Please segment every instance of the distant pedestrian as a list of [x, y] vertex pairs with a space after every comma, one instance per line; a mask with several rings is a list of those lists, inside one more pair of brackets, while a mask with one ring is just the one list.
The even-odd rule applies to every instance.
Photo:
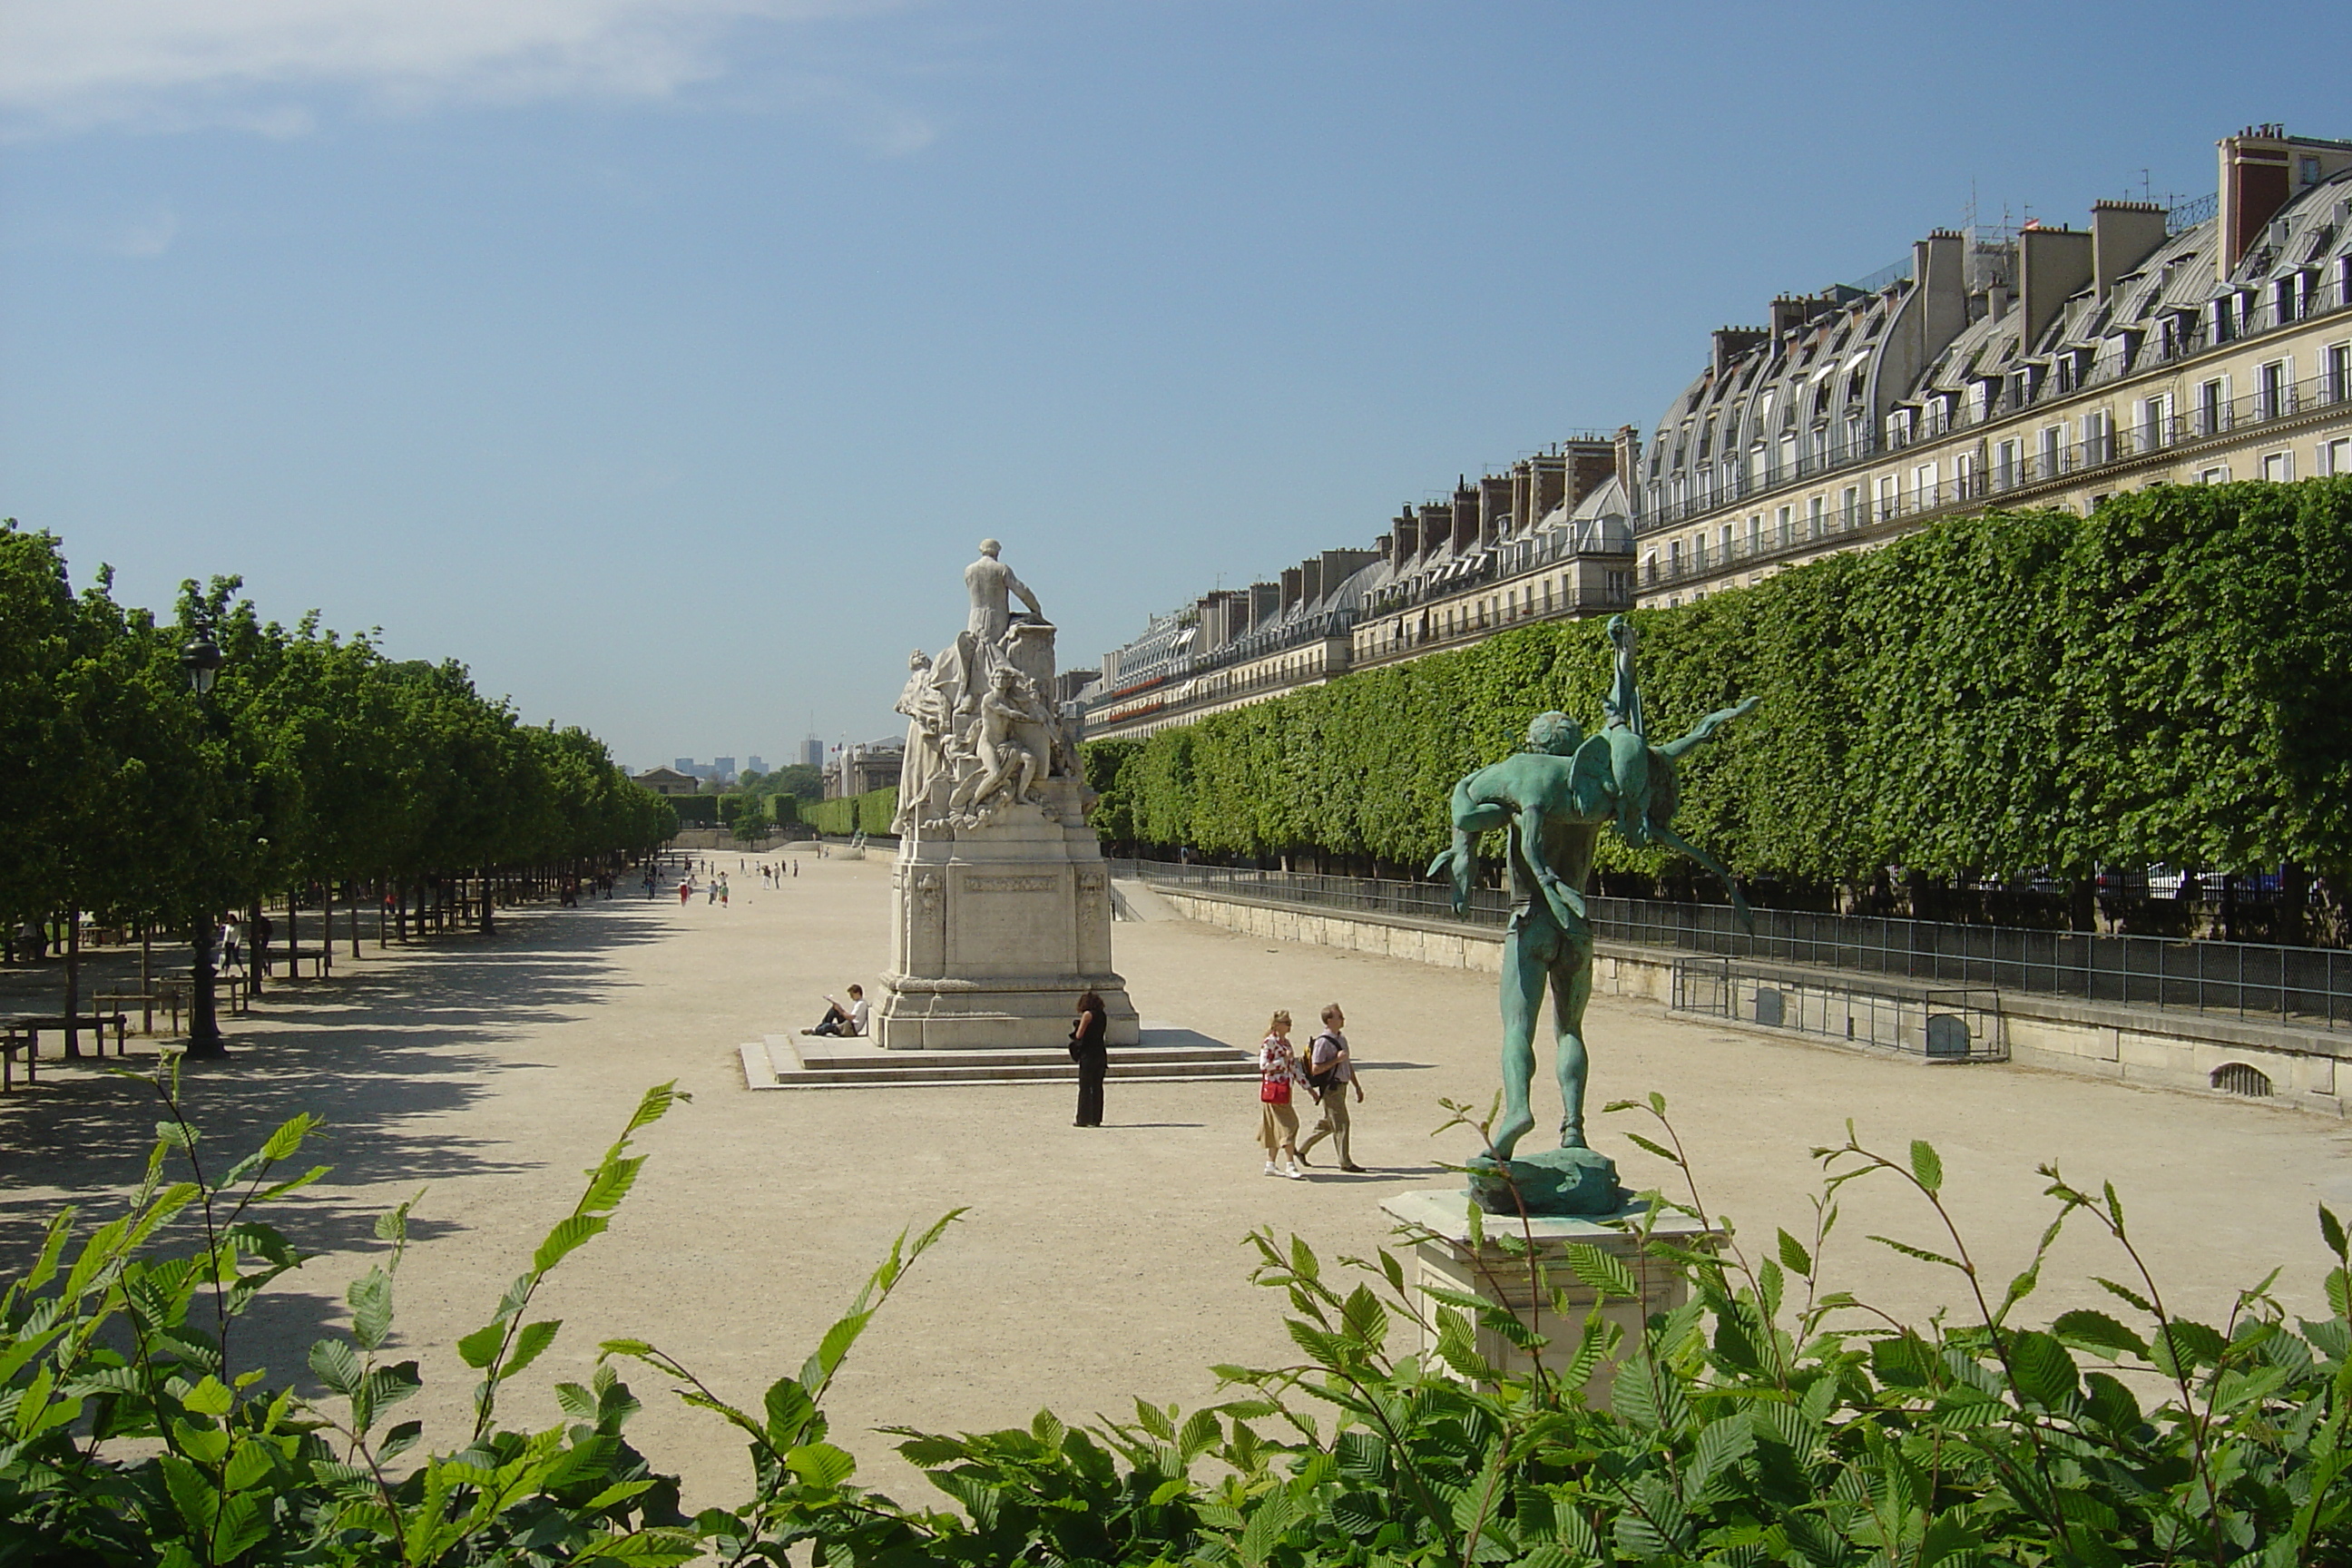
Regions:
[[230, 911], [223, 917], [216, 937], [216, 946], [219, 953], [218, 969], [223, 972], [236, 972], [242, 968], [242, 931], [235, 913]]
[[690, 870], [678, 885], [678, 894], [682, 909], [689, 902], [694, 890], [693, 878]]
[[706, 906], [711, 906], [717, 904], [720, 885], [719, 879], [715, 878], [706, 888]]
[[792, 863], [792, 874], [795, 879], [799, 874], [799, 862], [796, 860]]
[[727, 875], [723, 871], [717, 879], [716, 889], [719, 903], [722, 907], [728, 907], [730, 896], [730, 889]]
[[1104, 1002], [1097, 992], [1090, 990], [1079, 996], [1069, 1041], [1070, 1055], [1078, 1067], [1078, 1087], [1075, 1127], [1098, 1128], [1102, 1122], [1105, 1079], [1107, 1075], [1107, 1013]]
[[[1293, 1025], [1290, 1014], [1279, 1009], [1272, 1015], [1267, 1034], [1261, 1045], [1261, 1121], [1258, 1137], [1266, 1152], [1264, 1173], [1301, 1179], [1296, 1147], [1298, 1121], [1291, 1102], [1294, 1086], [1304, 1081], [1289, 1036]], [[1286, 1168], [1276, 1164], [1277, 1152], [1286, 1159]]]
[[1364, 1097], [1344, 1032], [1345, 1016], [1336, 1002], [1321, 1011], [1323, 1029], [1309, 1045], [1307, 1078], [1308, 1086], [1316, 1094], [1323, 1113], [1317, 1126], [1297, 1148], [1299, 1163], [1308, 1164], [1308, 1152], [1327, 1135], [1334, 1140], [1341, 1171], [1361, 1174], [1363, 1168], [1353, 1163], [1350, 1149], [1350, 1125], [1348, 1095], [1351, 1086], [1358, 1104]]

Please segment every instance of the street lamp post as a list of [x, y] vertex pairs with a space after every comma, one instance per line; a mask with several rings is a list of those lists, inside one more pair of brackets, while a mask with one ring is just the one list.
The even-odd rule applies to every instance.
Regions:
[[[184, 1055], [191, 1059], [221, 1059], [228, 1055], [217, 1021], [215, 914], [209, 908], [198, 907], [194, 922], [193, 944], [194, 955], [189, 1035]], [[194, 635], [184, 648], [180, 658], [193, 691], [209, 714], [209, 697], [225, 659], [207, 626], [199, 621]]]

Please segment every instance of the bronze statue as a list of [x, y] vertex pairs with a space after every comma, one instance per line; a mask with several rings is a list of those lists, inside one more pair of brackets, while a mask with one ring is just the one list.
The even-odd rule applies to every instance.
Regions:
[[[1753, 710], [1756, 699], [1709, 714], [1676, 741], [1654, 747], [1647, 740], [1634, 668], [1634, 630], [1622, 616], [1607, 624], [1617, 662], [1603, 733], [1590, 738], [1564, 713], [1546, 712], [1530, 722], [1526, 750], [1465, 777], [1452, 794], [1453, 841], [1429, 869], [1451, 881], [1455, 911], [1464, 911], [1476, 871], [1475, 834], [1505, 829], [1507, 876], [1514, 907], [1504, 942], [1501, 994], [1503, 1114], [1490, 1134], [1493, 1152], [1472, 1159], [1473, 1192], [1483, 1205], [1508, 1213], [1524, 1202], [1533, 1213], [1609, 1213], [1622, 1202], [1612, 1161], [1588, 1149], [1583, 1130], [1588, 1068], [1582, 1017], [1591, 992], [1592, 936], [1583, 896], [1601, 828], [1612, 825], [1631, 847], [1657, 842], [1687, 855], [1724, 879], [1743, 924], [1752, 918], [1735, 880], [1717, 861], [1676, 836], [1668, 825], [1678, 802], [1677, 761], [1723, 724]], [[1529, 1093], [1535, 1064], [1534, 1032], [1547, 984], [1553, 997], [1556, 1072], [1565, 1107], [1559, 1152], [1517, 1161], [1513, 1152], [1533, 1126]]]

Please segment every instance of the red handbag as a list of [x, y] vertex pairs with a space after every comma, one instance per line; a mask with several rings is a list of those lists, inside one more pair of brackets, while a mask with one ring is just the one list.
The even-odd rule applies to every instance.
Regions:
[[1261, 1102], [1287, 1105], [1291, 1100], [1291, 1084], [1286, 1080], [1262, 1079], [1261, 1093]]

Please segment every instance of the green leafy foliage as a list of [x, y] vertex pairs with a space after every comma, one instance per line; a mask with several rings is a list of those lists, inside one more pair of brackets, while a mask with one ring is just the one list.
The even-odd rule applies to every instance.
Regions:
[[[2293, 863], [2339, 876], [2352, 869], [2352, 710], [2338, 695], [2352, 682], [2352, 477], [2294, 483], [2156, 488], [2111, 499], [2087, 519], [2064, 512], [1995, 512], [1943, 521], [1874, 551], [1834, 556], [1674, 610], [1638, 613], [1646, 712], [1654, 732], [1667, 736], [1743, 696], [1761, 699], [1756, 712], [1684, 763], [1678, 829], [1746, 871], [1825, 882], [1867, 879], [1895, 864], [1933, 876], [2088, 875], [2099, 863], [2168, 863], [2235, 871]], [[1114, 843], [1255, 856], [1305, 848], [1420, 867], [1447, 841], [1447, 795], [1458, 777], [1517, 748], [1528, 719], [1549, 708], [1597, 723], [1611, 657], [1597, 624], [1541, 624], [1131, 740], [1088, 746], [1097, 832]], [[1630, 850], [1603, 836], [1601, 869], [1658, 871], [1663, 853]]]
[[[553, 866], [652, 849], [677, 833], [672, 807], [628, 781], [600, 742], [581, 730], [524, 725], [508, 704], [480, 697], [461, 665], [389, 661], [365, 635], [343, 639], [307, 616], [291, 627], [263, 620], [233, 577], [182, 584], [175, 625], [115, 603], [107, 570], [78, 596], [69, 590], [60, 541], [4, 521], [0, 531], [0, 917], [12, 924], [72, 908], [126, 923], [189, 923], [300, 882], [474, 875], [494, 866]], [[215, 690], [204, 699], [190, 691], [180, 653], [202, 625], [225, 655]]]
[[[832, 1440], [827, 1394], [860, 1336], [958, 1215], [900, 1238], [800, 1369], [739, 1404], [651, 1341], [608, 1341], [589, 1381], [554, 1385], [560, 1425], [516, 1432], [496, 1420], [499, 1387], [538, 1363], [561, 1325], [528, 1316], [538, 1284], [597, 1236], [643, 1168], [632, 1141], [682, 1100], [669, 1085], [650, 1089], [486, 1324], [459, 1346], [484, 1378], [469, 1436], [441, 1449], [396, 1410], [420, 1389], [417, 1363], [384, 1357], [411, 1204], [379, 1220], [385, 1255], [350, 1288], [351, 1329], [311, 1348], [317, 1401], [238, 1371], [232, 1330], [253, 1295], [301, 1259], [256, 1213], [317, 1174], [281, 1175], [318, 1128], [299, 1116], [226, 1172], [208, 1173], [172, 1077], [155, 1079], [169, 1127], [125, 1209], [85, 1233], [68, 1210], [0, 1296], [0, 1560], [163, 1565], [686, 1563], [1261, 1565], [1265, 1568], [1612, 1564], [2191, 1564], [2283, 1568], [2352, 1560], [2352, 1249], [2336, 1215], [2320, 1210], [2330, 1317], [2292, 1320], [2263, 1281], [2216, 1324], [2175, 1315], [2131, 1239], [2118, 1195], [2042, 1173], [2054, 1210], [2029, 1266], [1996, 1304], [1948, 1209], [1940, 1159], [1926, 1142], [1886, 1155], [1855, 1140], [1816, 1152], [1825, 1173], [1810, 1238], [1777, 1232], [1771, 1257], [1750, 1258], [1702, 1196], [1660, 1098], [1610, 1108], [1654, 1118], [1654, 1139], [1685, 1188], [1624, 1226], [1680, 1303], [1633, 1321], [1624, 1310], [1643, 1288], [1618, 1248], [1579, 1245], [1556, 1262], [1502, 1230], [1480, 1292], [1417, 1289], [1396, 1254], [1326, 1264], [1304, 1240], [1253, 1233], [1257, 1281], [1285, 1296], [1296, 1358], [1275, 1367], [1218, 1367], [1228, 1397], [1194, 1412], [1138, 1400], [1130, 1418], [1075, 1425], [1044, 1411], [1021, 1428], [950, 1435], [894, 1427], [899, 1449], [952, 1507], [910, 1506], [858, 1484], [856, 1456]], [[1841, 1192], [1857, 1181], [1895, 1182], [1921, 1209], [1928, 1235], [1889, 1238], [1901, 1255], [1953, 1274], [1956, 1311], [1915, 1328], [1823, 1285]], [[752, 1496], [693, 1515], [624, 1433], [640, 1405], [614, 1367], [633, 1360], [740, 1435], [751, 1457]], [[2040, 1330], [2012, 1321], [2065, 1226], [2102, 1230], [2124, 1260], [2111, 1291], [2138, 1321], [2078, 1309]], [[1664, 1215], [1692, 1215], [1717, 1238], [1694, 1249], [1657, 1234]], [[1494, 1303], [1507, 1295], [1547, 1305], [1524, 1317]], [[194, 1252], [159, 1251], [161, 1236], [192, 1237]]]

